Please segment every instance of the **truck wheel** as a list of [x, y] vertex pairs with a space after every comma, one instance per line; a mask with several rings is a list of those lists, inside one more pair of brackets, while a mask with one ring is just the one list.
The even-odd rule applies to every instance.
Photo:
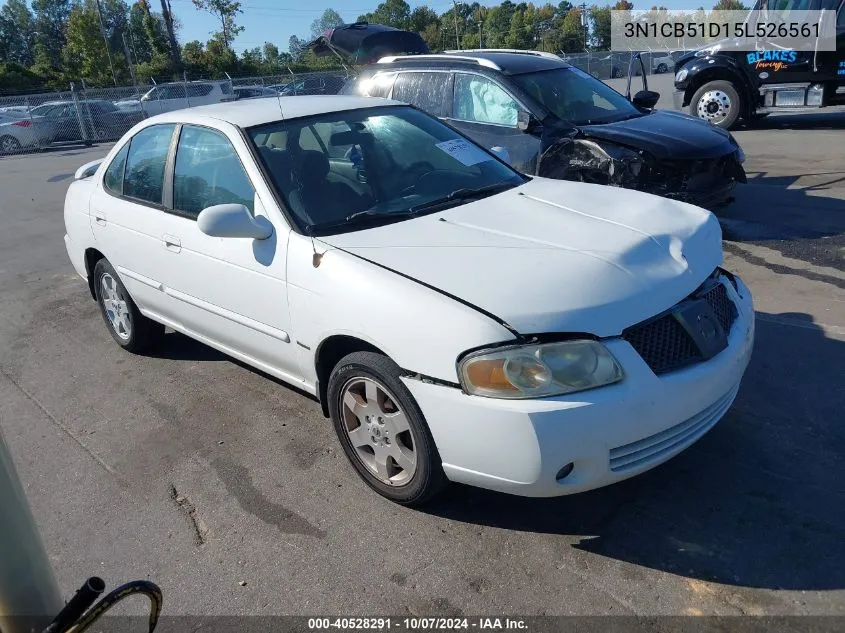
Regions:
[[739, 93], [731, 82], [722, 80], [708, 82], [701, 86], [695, 93], [690, 103], [690, 114], [710, 121], [713, 125], [721, 128], [728, 129], [737, 121], [742, 110], [742, 103]]

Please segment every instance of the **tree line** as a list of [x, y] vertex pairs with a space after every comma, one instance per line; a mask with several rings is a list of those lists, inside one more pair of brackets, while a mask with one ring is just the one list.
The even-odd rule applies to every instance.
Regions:
[[[244, 28], [238, 21], [244, 10], [239, 0], [192, 0], [195, 9], [214, 15], [219, 27], [206, 42], [195, 40], [180, 44], [181, 17], [174, 14], [169, 0], [136, 0], [130, 4], [125, 0], [31, 0], [7, 0], [0, 10], [0, 93], [51, 88], [67, 89], [69, 82], [83, 82], [88, 86], [128, 85], [188, 78], [264, 75], [318, 70], [339, 67], [336, 58], [317, 58], [305, 47], [309, 40], [345, 22], [338, 12], [329, 8], [312, 23], [310, 37], [291, 36], [284, 51], [273, 41], [237, 54], [232, 44]], [[506, 0], [492, 7], [462, 1], [441, 14], [424, 5], [411, 9], [406, 0], [384, 0], [373, 11], [356, 19], [418, 32], [433, 51], [458, 48], [513, 48], [542, 50], [552, 52], [582, 52], [586, 50], [606, 50], [610, 47], [611, 9], [633, 9], [631, 1], [619, 0], [613, 5], [574, 5], [566, 0], [554, 5]], [[739, 0], [720, 0], [716, 8], [744, 9]]]

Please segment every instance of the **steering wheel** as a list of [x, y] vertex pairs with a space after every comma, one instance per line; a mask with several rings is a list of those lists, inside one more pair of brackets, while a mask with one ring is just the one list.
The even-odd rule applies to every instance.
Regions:
[[418, 185], [427, 175], [441, 170], [437, 170], [429, 163], [424, 161], [416, 163], [409, 168], [405, 173], [406, 178], [414, 180], [412, 184], [400, 190], [398, 197], [404, 197], [415, 192]]

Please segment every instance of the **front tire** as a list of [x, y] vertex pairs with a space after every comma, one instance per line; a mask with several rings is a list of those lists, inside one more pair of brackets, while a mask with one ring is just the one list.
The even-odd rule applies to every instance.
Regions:
[[347, 457], [362, 479], [379, 494], [397, 503], [410, 506], [420, 506], [434, 498], [447, 484], [437, 449], [421, 411], [410, 393], [400, 379], [401, 371], [395, 362], [383, 355], [371, 352], [355, 352], [343, 358], [333, 370], [329, 379], [327, 394], [330, 415], [339, 441]]
[[132, 353], [139, 353], [149, 348], [160, 340], [164, 336], [165, 327], [141, 314], [111, 264], [105, 259], [100, 259], [94, 267], [94, 285], [96, 298], [103, 318], [112, 337], [119, 346]]
[[701, 86], [695, 93], [690, 103], [690, 114], [709, 121], [715, 126], [725, 129], [730, 129], [739, 118], [742, 111], [743, 105], [739, 92], [731, 82], [722, 80], [708, 82]]

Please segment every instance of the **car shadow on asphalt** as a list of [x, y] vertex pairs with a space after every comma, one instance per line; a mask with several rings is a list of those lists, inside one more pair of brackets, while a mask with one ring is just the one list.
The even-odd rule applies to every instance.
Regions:
[[587, 493], [550, 499], [526, 499], [463, 486], [453, 486], [443, 499], [425, 511], [457, 521], [542, 534], [578, 537], [575, 549], [690, 578], [758, 588], [806, 590], [845, 589], [845, 445], [845, 427], [842, 423], [845, 393], [841, 387], [845, 369], [845, 342], [828, 337], [806, 314], [758, 314], [755, 351], [737, 400], [724, 419], [697, 443], [662, 466], [625, 482]]
[[776, 113], [763, 118], [743, 123], [740, 128], [746, 130], [773, 130], [778, 129], [801, 130], [838, 130], [845, 129], [845, 112], [838, 110], [836, 111], [823, 111], [800, 114], [784, 114]]
[[[779, 251], [783, 256], [815, 265], [845, 270], [840, 250], [845, 244], [845, 201], [842, 197], [845, 186], [845, 171], [830, 171], [821, 173], [810, 173], [786, 176], [772, 176], [765, 172], [751, 173], [747, 184], [737, 186], [734, 203], [715, 211], [721, 225], [724, 239], [730, 242], [757, 244]], [[806, 272], [798, 266], [792, 272], [806, 277]], [[829, 282], [839, 285], [843, 282], [832, 278]], [[771, 268], [768, 262], [754, 262]], [[732, 250], [727, 244], [725, 249], [742, 256]]]

